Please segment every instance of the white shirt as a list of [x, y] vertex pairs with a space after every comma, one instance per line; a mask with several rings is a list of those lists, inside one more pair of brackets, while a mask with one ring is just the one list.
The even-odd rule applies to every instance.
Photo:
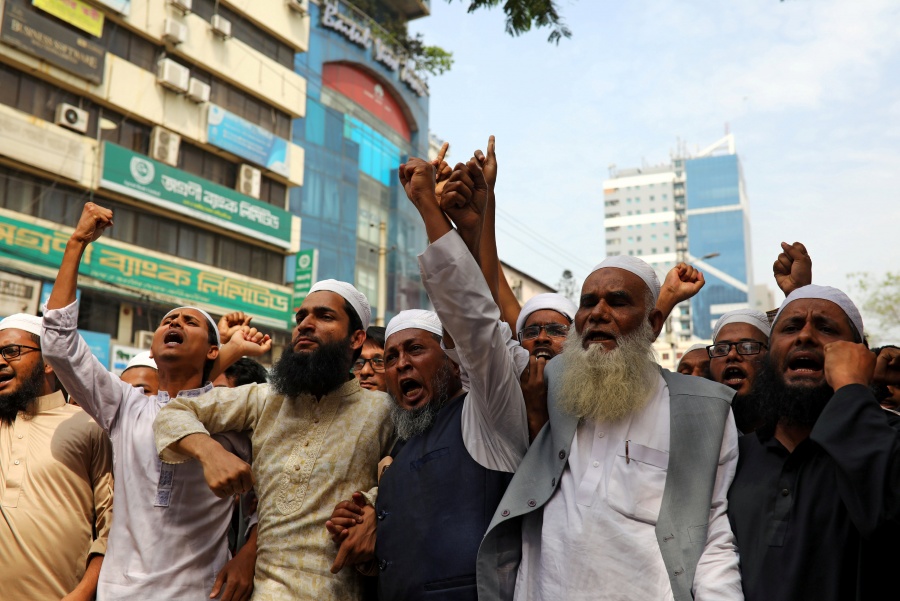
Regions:
[[515, 364], [507, 347], [511, 338], [510, 328], [499, 320], [500, 314], [481, 271], [465, 244], [456, 231], [452, 230], [430, 245], [418, 258], [424, 285], [444, 328], [454, 340], [455, 349], [445, 350], [467, 375], [469, 392], [464, 401], [461, 418], [464, 444], [471, 457], [486, 469], [514, 473], [529, 447], [527, 414]]
[[[660, 375], [657, 388], [643, 410], [614, 423], [582, 421], [577, 428], [559, 487], [542, 510], [528, 515], [523, 524], [523, 557], [518, 572], [515, 595], [516, 601], [545, 599], [590, 600], [639, 600], [672, 599], [672, 590], [655, 531], [667, 475], [670, 425], [669, 389]], [[737, 432], [730, 412], [720, 453], [711, 506], [707, 543], [696, 570], [693, 591], [696, 599], [743, 599], [734, 540], [726, 513], [726, 494], [734, 476], [737, 460]]]
[[[99, 576], [97, 600], [126, 599], [130, 601], [207, 601], [218, 573], [230, 558], [226, 537], [233, 510], [232, 498], [217, 498], [207, 486], [200, 463], [193, 461], [178, 465], [162, 464], [157, 454], [152, 424], [160, 410], [169, 400], [167, 392], [148, 397], [104, 368], [77, 332], [78, 302], [61, 309], [44, 310], [42, 341], [43, 359], [51, 365], [65, 388], [109, 435], [113, 445], [115, 490], [114, 517], [110, 531], [107, 552]], [[232, 450], [239, 445], [244, 459], [249, 460], [249, 443], [234, 436]], [[179, 392], [179, 396], [196, 396], [213, 388], [209, 385], [205, 388]]]

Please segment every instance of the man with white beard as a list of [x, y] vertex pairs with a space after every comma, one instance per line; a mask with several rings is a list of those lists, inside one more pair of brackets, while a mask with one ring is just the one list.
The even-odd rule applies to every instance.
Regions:
[[655, 307], [661, 287], [650, 265], [634, 257], [618, 256], [605, 259], [585, 280], [576, 317], [562, 353], [547, 365], [549, 425], [537, 436], [508, 487], [479, 550], [477, 570], [479, 599], [592, 599], [743, 599], [737, 554], [726, 512], [726, 494], [737, 464], [737, 435], [729, 404], [734, 392], [720, 384], [663, 370], [655, 363], [651, 344], [663, 326], [663, 315]]

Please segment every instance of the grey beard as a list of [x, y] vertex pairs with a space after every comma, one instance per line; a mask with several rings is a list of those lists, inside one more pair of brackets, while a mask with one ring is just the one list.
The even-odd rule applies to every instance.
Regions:
[[573, 327], [567, 337], [562, 354], [565, 358], [564, 370], [561, 376], [561, 394], [558, 400], [558, 408], [567, 414], [597, 422], [614, 422], [636, 412], [645, 406], [658, 383], [658, 368], [652, 346], [653, 332], [648, 320], [644, 320], [642, 325], [637, 331], [617, 339], [617, 348], [607, 352], [598, 343], [583, 349], [581, 336]]
[[432, 426], [438, 413], [448, 400], [450, 393], [448, 382], [453, 374], [448, 360], [439, 368], [432, 381], [434, 396], [430, 401], [423, 406], [413, 409], [404, 409], [392, 395], [393, 404], [391, 408], [391, 419], [398, 437], [403, 440], [408, 440], [415, 436], [426, 433]]

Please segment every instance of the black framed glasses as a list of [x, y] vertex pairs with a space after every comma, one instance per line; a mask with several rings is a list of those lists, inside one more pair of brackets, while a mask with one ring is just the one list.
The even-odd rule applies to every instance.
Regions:
[[29, 350], [40, 351], [40, 347], [35, 347], [24, 345], [12, 344], [14, 345], [8, 345], [0, 348], [0, 355], [4, 360], [8, 361], [16, 359], [20, 357], [24, 350]]
[[361, 357], [355, 361], [351, 369], [353, 373], [358, 373], [362, 371], [367, 363], [370, 363], [373, 370], [378, 373], [384, 372], [384, 361], [382, 357], [375, 357], [367, 359]]
[[538, 326], [537, 324], [524, 327], [519, 334], [520, 341], [535, 339], [539, 336], [542, 330], [550, 337], [559, 338], [567, 336], [569, 329], [568, 325], [553, 323]]
[[733, 346], [739, 355], [752, 355], [759, 354], [763, 348], [767, 348], [766, 344], [756, 341], [741, 341], [737, 342], [724, 342], [711, 345], [706, 347], [709, 357], [714, 358], [727, 356]]

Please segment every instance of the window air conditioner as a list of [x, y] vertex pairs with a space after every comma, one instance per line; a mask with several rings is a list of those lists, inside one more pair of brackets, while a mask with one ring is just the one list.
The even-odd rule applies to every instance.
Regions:
[[183, 14], [189, 14], [192, 10], [192, 0], [169, 0], [169, 4], [175, 9], [179, 11]]
[[308, 14], [308, 0], [286, 0], [286, 3], [289, 8], [297, 12], [299, 15], [304, 16]]
[[154, 333], [153, 331], [145, 330], [137, 330], [134, 335], [134, 345], [139, 348], [145, 349], [149, 349], [151, 345]]
[[179, 135], [159, 126], [154, 126], [151, 135], [150, 154], [151, 158], [173, 166], [177, 166], [180, 143], [181, 139]]
[[183, 23], [171, 18], [167, 18], [164, 22], [163, 32], [162, 36], [163, 40], [174, 45], [180, 44], [186, 41], [187, 37], [187, 27]]
[[259, 199], [261, 190], [261, 171], [253, 166], [244, 163], [240, 168], [237, 185], [237, 190], [241, 193]]
[[88, 128], [89, 112], [68, 103], [61, 103], [56, 107], [55, 118], [55, 124], [82, 133], [86, 133]]
[[188, 91], [190, 72], [188, 68], [178, 63], [171, 59], [166, 58], [159, 61], [158, 66], [157, 80], [162, 86], [179, 93], [183, 93]]
[[187, 95], [189, 99], [197, 103], [204, 103], [209, 101], [210, 97], [211, 89], [210, 85], [203, 82], [195, 78], [191, 78], [189, 84]]
[[231, 37], [232, 25], [230, 21], [218, 14], [214, 14], [210, 20], [213, 33], [218, 37], [223, 39], [227, 39]]

